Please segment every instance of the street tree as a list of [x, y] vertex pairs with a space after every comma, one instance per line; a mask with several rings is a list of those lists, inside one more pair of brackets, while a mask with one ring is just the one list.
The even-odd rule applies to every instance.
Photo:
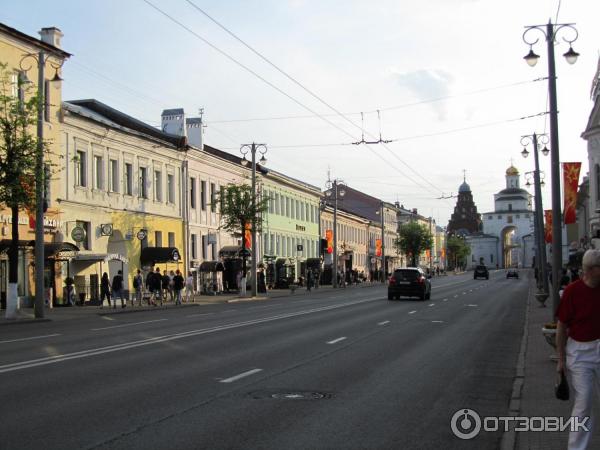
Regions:
[[[30, 87], [22, 81], [20, 75], [13, 79], [13, 72], [8, 69], [8, 65], [0, 62], [0, 203], [11, 209], [11, 243], [8, 251], [9, 267], [9, 283], [7, 297], [6, 318], [12, 318], [16, 317], [17, 301], [18, 271], [19, 223], [18, 216], [20, 210], [34, 211], [35, 207], [35, 188], [36, 184], [35, 169], [36, 156], [39, 149], [35, 131], [38, 103], [41, 99], [39, 93], [34, 93]], [[46, 151], [47, 145], [41, 145], [41, 151]]]
[[[216, 197], [216, 201], [220, 208], [221, 222], [219, 227], [244, 241], [246, 229], [250, 230], [254, 229], [258, 233], [262, 232], [262, 226], [263, 214], [268, 210], [269, 198], [264, 196], [257, 196], [256, 201], [253, 202], [254, 195], [251, 186], [244, 184], [228, 184], [222, 188]], [[246, 273], [246, 256], [243, 259], [243, 272], [244, 278]]]
[[401, 226], [398, 236], [394, 241], [393, 244], [398, 253], [402, 253], [406, 254], [408, 258], [411, 258], [411, 264], [414, 268], [418, 265], [419, 259], [419, 255], [424, 251], [431, 248], [433, 241], [433, 237], [429, 229], [424, 225], [414, 222], [410, 222]]
[[453, 262], [453, 268], [455, 269], [460, 266], [464, 265], [466, 262], [466, 258], [470, 252], [470, 247], [465, 240], [465, 239], [459, 236], [449, 236], [446, 242], [447, 253], [448, 255], [448, 260]]

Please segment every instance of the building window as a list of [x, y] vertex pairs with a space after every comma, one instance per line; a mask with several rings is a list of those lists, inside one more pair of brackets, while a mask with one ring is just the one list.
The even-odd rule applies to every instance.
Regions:
[[511, 211], [512, 211], [513, 207], [512, 209], [512, 204], [508, 204], [508, 210]]
[[211, 212], [216, 212], [216, 186], [213, 182], [210, 185], [210, 206]]
[[206, 181], [202, 180], [201, 181], [200, 199], [201, 203], [201, 210], [204, 211], [206, 210]]
[[493, 263], [494, 262], [493, 259], [493, 254], [490, 254], [490, 262]]
[[139, 196], [142, 198], [146, 199], [148, 198], [147, 187], [147, 168], [145, 167], [140, 167], [139, 192]]
[[109, 166], [110, 172], [109, 176], [110, 178], [110, 184], [109, 188], [111, 192], [119, 192], [119, 180], [118, 165], [118, 161], [114, 159], [110, 159], [110, 168]]
[[201, 238], [201, 243], [202, 247], [201, 252], [203, 261], [204, 260], [206, 260], [207, 250], [207, 237], [206, 235], [202, 235]]
[[76, 186], [87, 187], [86, 171], [87, 173], [86, 155], [87, 156], [85, 151], [77, 150], [76, 169]]
[[516, 216], [516, 219], [520, 219], [520, 215], [518, 213]]
[[133, 167], [131, 163], [125, 163], [125, 195], [133, 196]]
[[196, 178], [192, 177], [191, 179], [190, 177], [190, 207], [193, 209], [197, 208], [196, 207]]
[[197, 235], [195, 234], [191, 234], [191, 244], [190, 242], [191, 248], [191, 254], [193, 260], [197, 259]]
[[175, 233], [173, 232], [168, 232], [168, 247], [175, 247]]
[[167, 199], [168, 203], [174, 204], [175, 202], [175, 184], [174, 175], [172, 174], [168, 174], [167, 177], [167, 191], [168, 197]]
[[508, 215], [507, 218], [507, 223], [513, 223], [513, 219], [512, 215]]
[[154, 241], [155, 243], [155, 247], [162, 247], [162, 232], [160, 231], [155, 231], [155, 237]]
[[95, 154], [93, 158], [94, 184], [93, 188], [98, 189], [103, 189], [103, 158]]
[[502, 219], [502, 215], [498, 215], [498, 219]]
[[162, 173], [159, 171], [154, 171], [154, 200], [158, 202], [162, 202]]

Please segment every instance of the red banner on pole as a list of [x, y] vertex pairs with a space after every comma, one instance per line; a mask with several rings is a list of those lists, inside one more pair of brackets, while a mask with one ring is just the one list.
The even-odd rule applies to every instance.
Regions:
[[576, 221], [577, 195], [578, 183], [581, 165], [581, 162], [571, 162], [567, 163], [563, 163], [563, 175], [564, 197], [564, 223], [567, 224], [575, 223]]
[[544, 211], [545, 215], [545, 221], [544, 230], [545, 242], [548, 243], [552, 243], [552, 215], [553, 211], [551, 210], [546, 210]]
[[375, 244], [376, 253], [375, 253], [377, 257], [381, 257], [382, 255], [382, 240], [380, 239], [376, 239]]
[[244, 248], [248, 250], [252, 250], [252, 241], [251, 226], [250, 222], [245, 224], [244, 239]]
[[325, 234], [327, 242], [327, 253], [329, 254], [333, 253], [333, 231], [329, 229], [327, 230], [326, 230]]

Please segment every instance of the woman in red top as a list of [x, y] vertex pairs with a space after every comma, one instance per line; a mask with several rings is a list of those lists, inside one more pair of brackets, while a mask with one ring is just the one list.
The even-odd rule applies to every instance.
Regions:
[[588, 416], [589, 418], [585, 424], [589, 431], [570, 431], [568, 450], [588, 448], [593, 422], [592, 409], [594, 390], [600, 394], [600, 250], [587, 250], [582, 259], [583, 274], [582, 278], [568, 285], [564, 290], [557, 313], [558, 321], [557, 332], [558, 372], [568, 369], [574, 393], [574, 404], [571, 416], [579, 418], [581, 424]]

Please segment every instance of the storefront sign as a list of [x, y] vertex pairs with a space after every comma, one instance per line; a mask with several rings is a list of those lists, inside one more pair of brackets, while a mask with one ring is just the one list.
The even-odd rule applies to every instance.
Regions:
[[85, 237], [85, 231], [82, 227], [78, 226], [76, 226], [71, 232], [71, 236], [74, 241], [76, 242], [80, 242], [84, 241]]
[[138, 240], [142, 241], [145, 239], [146, 239], [148, 233], [146, 229], [141, 229], [137, 232], [137, 236]]
[[129, 259], [126, 257], [120, 254], [114, 253], [110, 254], [108, 254], [106, 258], [107, 261], [120, 261], [127, 264], [129, 263]]

